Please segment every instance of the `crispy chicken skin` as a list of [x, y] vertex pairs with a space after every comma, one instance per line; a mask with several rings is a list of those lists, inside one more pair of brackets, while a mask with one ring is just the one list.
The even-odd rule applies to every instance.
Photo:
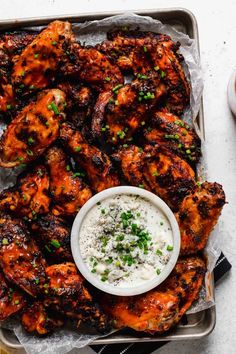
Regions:
[[42, 302], [38, 301], [36, 301], [32, 303], [27, 305], [28, 306], [24, 308], [21, 318], [21, 322], [25, 330], [29, 333], [35, 334], [40, 336], [45, 335], [53, 331], [55, 328], [60, 327], [64, 324], [63, 323], [62, 319], [57, 318], [53, 317], [49, 314], [48, 313], [44, 306]]
[[166, 85], [168, 93], [167, 96], [167, 106], [169, 110], [177, 114], [182, 114], [185, 107], [189, 104], [190, 94], [190, 88], [178, 58], [173, 50], [173, 46], [166, 44], [166, 40], [159, 41], [157, 36], [152, 35], [148, 32], [146, 33], [123, 31], [116, 31], [114, 35], [111, 36], [113, 40], [104, 42], [100, 45], [98, 45], [99, 50], [105, 53], [111, 53], [118, 66], [124, 70], [132, 70], [136, 74], [140, 73], [144, 74], [151, 70], [158, 72]]
[[92, 195], [92, 193], [88, 186], [84, 183], [78, 175], [78, 173], [73, 172], [68, 158], [64, 152], [60, 147], [54, 146], [47, 151], [46, 156], [46, 162], [49, 169], [50, 179], [50, 188], [53, 204], [52, 213], [57, 216], [68, 216], [73, 217]]
[[71, 47], [71, 52], [69, 57], [71, 58], [71, 62], [66, 62], [65, 66], [61, 68], [62, 74], [63, 76], [75, 78], [81, 80], [87, 84], [94, 88], [100, 92], [105, 90], [109, 90], [119, 84], [123, 84], [124, 78], [119, 69], [117, 65], [111, 63], [111, 61], [103, 54], [96, 49], [91, 47], [81, 47], [81, 45], [77, 43], [73, 43]]
[[180, 118], [164, 109], [163, 110], [154, 112], [149, 127], [145, 130], [144, 135], [146, 139], [149, 143], [153, 145], [157, 144], [166, 146], [170, 150], [177, 155], [183, 158], [191, 164], [195, 164], [199, 161], [201, 154], [201, 141], [196, 132], [180, 119]]
[[155, 289], [141, 295], [133, 297], [123, 297], [108, 295], [101, 296], [101, 304], [104, 310], [112, 320], [114, 327], [119, 328], [129, 327], [137, 331], [143, 331], [152, 334], [165, 332], [178, 323], [181, 318], [197, 297], [203, 281], [206, 268], [203, 260], [198, 257], [191, 257], [183, 259], [179, 259], [173, 271], [166, 281], [160, 286]]
[[32, 223], [31, 228], [32, 229], [34, 238], [40, 247], [41, 250], [47, 259], [48, 263], [60, 263], [63, 261], [71, 261], [73, 260], [71, 252], [70, 243], [70, 229], [71, 229], [66, 221], [60, 217], [50, 214], [46, 215], [38, 218]]
[[[1, 50], [5, 53], [11, 58], [15, 55], [20, 54], [24, 48], [30, 44], [35, 38], [38, 34], [37, 32], [33, 31], [9, 31], [11, 32], [1, 33], [0, 36], [0, 52]], [[10, 65], [10, 63], [7, 64]]]
[[205, 182], [200, 185], [195, 187], [195, 188], [183, 201], [176, 216], [180, 228], [181, 238], [181, 254], [191, 254], [201, 250], [206, 246], [210, 233], [216, 224], [225, 203], [225, 195], [221, 185], [215, 183]]
[[49, 192], [49, 177], [46, 169], [44, 165], [38, 165], [31, 171], [33, 172], [26, 171], [19, 176], [18, 177], [16, 185], [1, 192], [0, 195], [0, 210], [4, 210], [8, 212], [12, 212], [16, 215], [26, 217], [31, 220], [41, 214], [45, 214], [49, 212], [50, 201]]
[[31, 237], [25, 225], [22, 220], [15, 218], [3, 213], [0, 213], [0, 265], [8, 281], [15, 284], [30, 295], [34, 297], [41, 293], [45, 280], [45, 262], [39, 249]]
[[33, 161], [44, 152], [49, 145], [59, 136], [59, 126], [64, 117], [63, 113], [65, 100], [65, 95], [61, 90], [55, 89], [49, 90], [39, 94], [36, 102], [32, 102], [21, 111], [12, 121], [7, 127], [2, 136], [0, 142], [0, 167], [10, 168], [22, 164], [26, 164]]
[[95, 137], [100, 138], [105, 136], [108, 143], [112, 144], [116, 144], [128, 141], [144, 126], [150, 111], [158, 102], [162, 98], [165, 93], [165, 87], [160, 82], [160, 78], [153, 76], [151, 76], [145, 80], [134, 80], [131, 84], [127, 84], [122, 87], [116, 86], [116, 90], [101, 93], [98, 98], [94, 110], [92, 122], [92, 130]]
[[47, 267], [46, 271], [49, 281], [48, 286], [46, 289], [46, 294], [45, 305], [58, 312], [64, 314], [69, 317], [75, 318], [79, 320], [78, 326], [82, 322], [87, 322], [94, 327], [100, 332], [106, 332], [109, 328], [106, 316], [102, 313], [96, 304], [95, 304], [91, 295], [85, 286], [83, 277], [78, 272], [75, 264], [69, 262]]
[[26, 303], [26, 301], [23, 294], [20, 290], [16, 289], [13, 288], [7, 281], [4, 276], [4, 275], [0, 269], [0, 322], [7, 319], [8, 318], [12, 315], [16, 313], [24, 307]]
[[88, 144], [80, 132], [71, 125], [67, 123], [63, 123], [60, 132], [60, 137], [62, 142], [66, 149], [73, 157], [78, 164], [80, 166], [85, 170], [91, 187], [95, 192], [99, 192], [105, 189], [116, 186], [120, 184], [118, 177], [115, 172], [112, 164], [108, 156], [103, 152], [96, 147]]
[[54, 79], [63, 56], [65, 56], [66, 49], [70, 42], [73, 38], [71, 25], [69, 22], [55, 21], [49, 24], [30, 44], [26, 46], [22, 53], [14, 58], [14, 64], [12, 72], [12, 80], [16, 88], [18, 93], [28, 93], [40, 89], [46, 88]]
[[0, 68], [0, 112], [6, 112], [11, 109], [12, 105], [16, 104], [15, 103], [15, 99], [13, 89], [9, 79], [5, 71], [6, 70], [4, 70]]
[[175, 155], [169, 150], [159, 145], [151, 146], [147, 146], [143, 149], [131, 145], [127, 148], [122, 148], [115, 154], [113, 156], [117, 162], [120, 162], [121, 169], [124, 176], [129, 184], [142, 187], [160, 196], [173, 210], [176, 210], [183, 199], [192, 189], [195, 185], [195, 174], [191, 167], [186, 162]]

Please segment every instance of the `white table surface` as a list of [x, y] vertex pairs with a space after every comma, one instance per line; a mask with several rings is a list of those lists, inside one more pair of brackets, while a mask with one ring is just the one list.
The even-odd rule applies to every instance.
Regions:
[[[193, 12], [197, 19], [199, 28], [201, 56], [205, 84], [204, 93], [204, 104], [207, 157], [209, 180], [219, 182], [223, 184], [229, 204], [225, 206], [222, 216], [224, 226], [222, 232], [219, 236], [222, 240], [222, 249], [235, 269], [236, 267], [236, 121], [228, 108], [226, 95], [227, 83], [231, 72], [236, 66], [236, 0], [219, 1], [169, 0], [122, 0], [118, 1], [86, 0], [0, 0], [0, 19], [13, 19], [48, 15], [65, 14], [117, 10], [122, 11], [136, 9], [152, 9], [168, 7], [184, 7]], [[234, 270], [222, 281], [216, 286], [217, 323], [214, 331], [209, 337], [199, 340], [184, 342], [170, 343], [158, 350], [158, 354], [231, 354], [236, 353], [236, 274]], [[79, 354], [89, 354], [94, 353], [89, 347], [75, 351]]]

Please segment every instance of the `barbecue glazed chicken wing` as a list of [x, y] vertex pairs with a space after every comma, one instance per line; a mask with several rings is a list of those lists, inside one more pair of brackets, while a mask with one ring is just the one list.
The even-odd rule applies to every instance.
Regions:
[[195, 253], [201, 250], [206, 246], [210, 233], [216, 224], [225, 203], [225, 195], [221, 185], [216, 183], [204, 182], [200, 186], [196, 186], [194, 190], [187, 196], [185, 198], [181, 204], [178, 212], [176, 216], [180, 228], [181, 238], [181, 254], [190, 254]]
[[67, 123], [63, 123], [60, 132], [60, 137], [63, 144], [68, 153], [72, 155], [76, 162], [84, 169], [86, 173], [92, 189], [96, 192], [99, 192], [105, 189], [117, 186], [120, 184], [118, 177], [115, 172], [112, 164], [109, 158], [105, 153], [101, 151], [96, 147], [88, 144], [80, 132], [71, 125]]
[[158, 195], [174, 210], [178, 209], [179, 205], [185, 196], [190, 193], [191, 189], [195, 186], [195, 174], [191, 167], [186, 162], [175, 155], [169, 150], [159, 145], [151, 146], [146, 146], [144, 150], [136, 146], [132, 145], [127, 148], [121, 148], [117, 153], [113, 155], [116, 161], [120, 163], [121, 169], [124, 176], [128, 183], [149, 190]]
[[60, 90], [56, 89], [52, 89], [39, 94], [36, 102], [32, 102], [21, 111], [11, 122], [7, 127], [2, 136], [0, 142], [0, 167], [10, 168], [22, 164], [26, 164], [33, 161], [44, 152], [49, 145], [59, 136], [59, 127], [60, 123], [64, 118], [63, 112], [65, 104], [65, 94]]
[[4, 275], [0, 269], [0, 322], [6, 319], [20, 310], [25, 306], [26, 302], [22, 292], [20, 290], [12, 288], [12, 287], [7, 281], [4, 276]]
[[61, 148], [56, 146], [49, 148], [46, 154], [46, 159], [47, 165], [49, 169], [50, 179], [50, 190], [52, 195], [52, 199], [54, 203], [52, 210], [52, 214], [56, 215], [73, 217], [92, 195], [91, 191], [80, 178], [78, 173], [73, 172], [69, 160], [64, 152]]
[[15, 218], [1, 212], [0, 217], [0, 266], [2, 269], [5, 276], [9, 282], [13, 283], [32, 296], [36, 296], [41, 293], [45, 282], [45, 262], [39, 249], [33, 240], [22, 220]]
[[44, 165], [39, 165], [34, 168], [32, 172], [27, 171], [23, 173], [18, 177], [16, 185], [1, 192], [0, 195], [0, 210], [4, 210], [8, 212], [11, 212], [18, 216], [28, 217], [26, 218], [31, 219], [38, 217], [36, 215], [45, 214], [49, 212], [50, 199], [49, 196], [49, 177], [46, 169]]
[[146, 139], [149, 143], [153, 145], [158, 144], [166, 147], [174, 153], [184, 159], [191, 164], [193, 163], [195, 164], [199, 161], [201, 154], [201, 141], [195, 131], [179, 118], [165, 109], [154, 112], [152, 116], [151, 121], [148, 128], [145, 130], [144, 135]]
[[48, 313], [44, 306], [42, 302], [38, 301], [36, 301], [32, 303], [27, 305], [28, 306], [24, 308], [21, 318], [21, 322], [24, 328], [28, 333], [32, 333], [40, 336], [45, 335], [53, 331], [55, 328], [60, 327], [64, 324], [63, 320], [55, 317]]
[[78, 325], [79, 326], [81, 322], [87, 322], [101, 332], [106, 332], [109, 328], [106, 316], [105, 316], [94, 302], [92, 297], [84, 284], [84, 279], [78, 272], [75, 264], [69, 262], [47, 267], [46, 272], [49, 281], [48, 286], [45, 291], [46, 293], [45, 305], [56, 311], [65, 315], [79, 320]]
[[168, 330], [173, 326], [178, 323], [181, 318], [191, 305], [198, 295], [203, 282], [206, 269], [204, 261], [198, 257], [191, 257], [187, 258], [179, 259], [172, 273], [164, 283], [155, 289], [141, 295], [130, 297], [123, 297], [108, 295], [101, 296], [101, 304], [111, 319], [114, 327], [119, 328], [129, 327], [137, 331], [143, 331], [151, 334], [162, 333]]
[[182, 114], [185, 107], [189, 104], [190, 96], [190, 88], [180, 63], [178, 55], [176, 55], [176, 50], [177, 46], [171, 44], [164, 37], [159, 41], [158, 35], [152, 34], [150, 32], [128, 31], [116, 31], [112, 34], [110, 34], [111, 41], [105, 41], [96, 47], [101, 51], [112, 57], [115, 63], [123, 70], [132, 70], [136, 74], [145, 74], [150, 70], [158, 72], [167, 88], [167, 106], [170, 111], [177, 114]]
[[57, 216], [51, 214], [47, 214], [36, 219], [31, 226], [33, 232], [34, 238], [45, 256], [48, 262], [60, 263], [63, 261], [71, 261], [73, 260], [70, 247], [70, 228], [65, 220]]
[[72, 58], [71, 62], [66, 62], [65, 66], [61, 68], [62, 75], [66, 77], [71, 77], [77, 80], [81, 80], [95, 89], [100, 92], [103, 91], [108, 90], [114, 87], [119, 84], [123, 84], [124, 78], [120, 71], [119, 67], [111, 62], [106, 56], [94, 48], [88, 47], [81, 47], [81, 45], [77, 43], [73, 43], [70, 49], [70, 53], [69, 58]]
[[66, 56], [67, 47], [69, 46], [70, 42], [74, 40], [72, 33], [72, 27], [69, 22], [55, 21], [49, 24], [30, 44], [26, 46], [22, 53], [14, 58], [14, 64], [12, 72], [12, 80], [17, 90], [17, 93], [28, 93], [39, 89], [43, 89], [49, 86], [54, 79], [63, 57]]

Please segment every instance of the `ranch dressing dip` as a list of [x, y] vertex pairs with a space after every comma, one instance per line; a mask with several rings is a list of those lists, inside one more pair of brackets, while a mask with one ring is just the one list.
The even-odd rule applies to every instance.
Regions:
[[169, 261], [173, 247], [173, 234], [170, 223], [164, 214], [158, 207], [142, 197], [137, 195], [120, 194], [106, 199], [98, 203], [89, 210], [83, 221], [80, 229], [79, 242], [80, 252], [83, 260], [91, 273], [101, 281], [108, 283], [117, 287], [134, 287], [154, 278], [160, 275], [165, 266]]

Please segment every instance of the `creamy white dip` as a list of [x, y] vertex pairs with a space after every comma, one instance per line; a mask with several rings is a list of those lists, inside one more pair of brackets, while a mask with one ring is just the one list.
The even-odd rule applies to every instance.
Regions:
[[79, 245], [82, 258], [85, 263], [94, 276], [103, 281], [118, 287], [134, 287], [154, 278], [160, 274], [169, 260], [173, 247], [173, 234], [170, 223], [163, 213], [158, 207], [142, 197], [135, 195], [128, 195], [122, 194], [105, 199], [89, 210], [84, 219], [80, 228]]

